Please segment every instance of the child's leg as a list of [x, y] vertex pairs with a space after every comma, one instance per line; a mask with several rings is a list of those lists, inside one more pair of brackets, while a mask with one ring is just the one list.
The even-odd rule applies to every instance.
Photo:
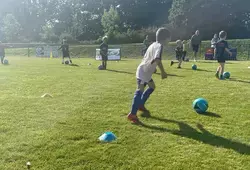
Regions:
[[223, 77], [225, 63], [220, 63], [221, 67], [220, 73], [222, 78], [222, 75]]
[[65, 56], [63, 54], [62, 63], [63, 64], [64, 64], [64, 60]]
[[141, 105], [142, 101], [142, 93], [143, 95], [145, 85], [144, 84], [141, 80], [138, 80], [138, 87], [136, 91], [132, 102], [132, 106], [130, 114], [135, 115], [136, 115], [140, 105]]
[[4, 57], [4, 56], [1, 56], [1, 62], [3, 65]]
[[143, 107], [139, 109], [145, 109], [146, 110], [144, 106], [146, 102], [149, 98], [152, 93], [154, 92], [155, 88], [155, 84], [153, 80], [151, 79], [149, 83], [148, 84], [149, 88], [143, 93], [141, 98], [142, 102], [141, 100], [141, 107]]
[[72, 63], [72, 61], [70, 56], [69, 54], [69, 58], [71, 65]]
[[221, 65], [220, 64], [217, 68], [217, 70], [215, 76], [217, 78], [219, 78], [219, 74], [221, 69]]
[[185, 61], [185, 59], [187, 52], [185, 51], [184, 50], [182, 60]]
[[105, 60], [105, 69], [107, 69], [107, 60]]
[[179, 59], [178, 69], [179, 68], [181, 68], [182, 60], [181, 56]]

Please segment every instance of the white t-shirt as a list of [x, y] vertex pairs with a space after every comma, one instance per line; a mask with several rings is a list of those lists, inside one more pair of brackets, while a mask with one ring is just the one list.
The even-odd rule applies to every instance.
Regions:
[[140, 65], [138, 66], [136, 74], [136, 78], [141, 80], [143, 84], [144, 83], [148, 83], [152, 78], [153, 73], [154, 73], [157, 66], [157, 63], [153, 61], [155, 61], [155, 59], [161, 59], [163, 48], [163, 47], [160, 43], [156, 42], [154, 42], [154, 43], [150, 45]]

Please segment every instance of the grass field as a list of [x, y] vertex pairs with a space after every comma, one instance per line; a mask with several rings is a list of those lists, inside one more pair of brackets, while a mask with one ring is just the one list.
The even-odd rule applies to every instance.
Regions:
[[[152, 118], [141, 118], [143, 125], [139, 126], [131, 125], [126, 119], [126, 114], [130, 111], [131, 100], [136, 87], [135, 70], [141, 60], [128, 60], [117, 62], [110, 62], [107, 71], [98, 71], [97, 67], [100, 63], [90, 59], [75, 59], [74, 62], [80, 66], [63, 66], [60, 59], [45, 59], [14, 57], [9, 57], [10, 66], [0, 66], [1, 109], [0, 114], [0, 170], [21, 170], [26, 168], [26, 162], [30, 161], [34, 170], [76, 170], [91, 169], [95, 170], [108, 169], [112, 170], [121, 169], [147, 169], [151, 170], [160, 169], [212, 169], [216, 170], [231, 169], [250, 169], [250, 68], [250, 62], [232, 62], [226, 65], [226, 70], [231, 72], [232, 80], [218, 81], [214, 76], [214, 72], [217, 66], [215, 62], [210, 63], [198, 62], [198, 71], [191, 70], [192, 62], [184, 63], [183, 69], [178, 70], [174, 67], [169, 68], [169, 61], [164, 61], [165, 68], [170, 75], [167, 80], [161, 80], [158, 74], [153, 75], [157, 87], [155, 92], [148, 101], [147, 106], [151, 112]], [[195, 113], [192, 108], [192, 101], [199, 97], [205, 97], [209, 102], [209, 113], [203, 116]], [[116, 142], [105, 144], [98, 142], [98, 136], [107, 131], [113, 131], [118, 138]], [[53, 94], [53, 98], [40, 98], [45, 93]], [[88, 66], [88, 62], [93, 64]]]

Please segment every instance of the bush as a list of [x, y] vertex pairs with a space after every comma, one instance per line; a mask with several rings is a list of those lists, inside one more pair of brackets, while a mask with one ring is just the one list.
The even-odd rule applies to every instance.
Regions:
[[60, 42], [64, 41], [63, 40], [63, 39], [67, 39], [68, 43], [71, 44], [79, 44], [79, 40], [78, 42], [71, 34], [67, 33], [62, 33], [60, 36]]

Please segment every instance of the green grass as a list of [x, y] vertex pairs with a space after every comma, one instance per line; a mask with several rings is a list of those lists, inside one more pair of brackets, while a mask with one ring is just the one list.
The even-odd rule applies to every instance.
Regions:
[[[108, 68], [114, 71], [98, 71], [97, 67], [100, 63], [90, 59], [75, 59], [74, 61], [79, 67], [68, 66], [62, 65], [60, 59], [44, 59], [17, 57], [9, 57], [10, 66], [0, 66], [1, 109], [0, 114], [0, 170], [18, 170], [26, 168], [25, 163], [31, 161], [32, 169], [47, 170], [78, 170], [89, 169], [98, 170], [103, 169], [107, 170], [122, 169], [213, 169], [250, 169], [250, 77], [249, 62], [232, 62], [226, 65], [226, 70], [231, 72], [232, 80], [218, 81], [214, 76], [214, 72], [217, 66], [215, 62], [210, 63], [198, 62], [198, 68], [202, 70], [195, 71], [191, 70], [192, 62], [184, 63], [183, 69], [178, 70], [174, 67], [169, 68], [169, 61], [163, 61], [167, 72], [173, 75], [162, 81], [159, 75], [153, 75], [157, 88], [146, 105], [154, 117], [148, 119], [142, 118], [143, 126], [131, 125], [126, 119], [126, 114], [130, 111], [131, 100], [136, 87], [135, 72], [140, 60], [129, 60], [108, 63]], [[199, 97], [205, 97], [209, 102], [209, 116], [196, 115], [192, 108], [192, 101]], [[98, 137], [106, 131], [113, 131], [118, 138], [114, 143], [103, 144], [98, 141]], [[54, 98], [40, 98], [45, 93], [53, 94]], [[88, 63], [93, 63], [89, 67]]]

